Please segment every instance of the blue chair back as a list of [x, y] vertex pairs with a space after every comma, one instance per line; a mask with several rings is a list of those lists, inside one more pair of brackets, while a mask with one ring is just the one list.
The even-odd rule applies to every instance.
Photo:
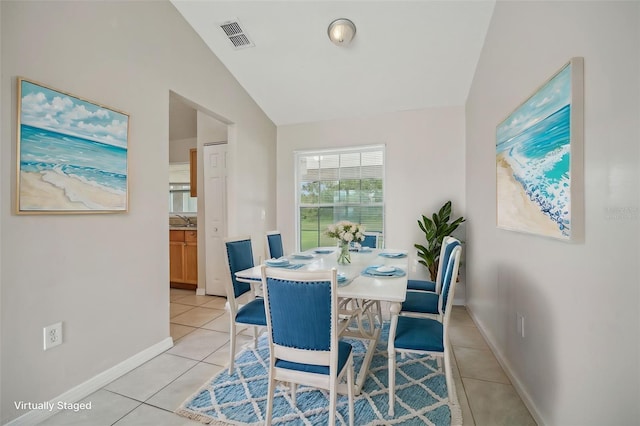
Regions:
[[235, 275], [236, 272], [253, 267], [254, 263], [252, 249], [251, 238], [226, 242], [227, 257], [231, 276], [231, 281], [233, 286], [234, 296], [236, 298], [249, 291], [251, 287], [250, 284], [238, 281]]
[[266, 235], [269, 253], [270, 258], [279, 258], [283, 256], [284, 252], [282, 240], [282, 237], [280, 233], [271, 233]]
[[365, 233], [364, 238], [364, 239], [361, 243], [361, 247], [377, 248], [378, 238], [378, 234], [370, 233]]
[[452, 249], [460, 245], [460, 241], [451, 237], [449, 237], [447, 243], [445, 244], [445, 248], [443, 256], [443, 264], [448, 264], [449, 259], [451, 255]]
[[445, 268], [449, 261], [452, 252], [454, 248], [460, 245], [460, 241], [452, 237], [445, 237], [445, 240], [443, 241], [444, 247], [443, 254], [442, 252], [442, 257], [439, 261], [439, 265], [445, 265]]
[[331, 281], [292, 281], [267, 277], [268, 300], [273, 344], [287, 347], [308, 350], [327, 351], [331, 350], [331, 308]]
[[460, 241], [450, 236], [445, 236], [443, 239], [439, 257], [438, 260], [438, 270], [436, 278], [436, 292], [441, 294], [442, 290], [442, 281], [444, 273], [453, 249], [460, 245]]
[[442, 285], [441, 302], [440, 310], [443, 315], [446, 311], [447, 304], [450, 293], [450, 290], [453, 286], [454, 282], [457, 278], [457, 267], [459, 263], [461, 248], [459, 242], [456, 244], [450, 244], [454, 247], [451, 247], [446, 265], [441, 263], [441, 267], [444, 266], [445, 268], [443, 275]]

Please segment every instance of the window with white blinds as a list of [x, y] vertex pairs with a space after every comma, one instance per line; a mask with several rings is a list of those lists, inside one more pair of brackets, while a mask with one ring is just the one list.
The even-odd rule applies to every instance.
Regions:
[[298, 243], [300, 250], [323, 246], [331, 246], [336, 244], [335, 240], [323, 234], [328, 225], [343, 220], [363, 224], [368, 232], [379, 232], [383, 237], [384, 227], [384, 171], [385, 153], [383, 145], [331, 150], [297, 152], [295, 156], [296, 166], [296, 199]]

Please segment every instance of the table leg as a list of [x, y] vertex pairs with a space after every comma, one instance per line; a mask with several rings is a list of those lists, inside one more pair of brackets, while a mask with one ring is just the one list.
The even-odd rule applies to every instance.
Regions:
[[[352, 320], [356, 321], [355, 328], [348, 328], [340, 335], [343, 337], [349, 337], [366, 341], [367, 345], [367, 349], [361, 366], [357, 374], [355, 384], [355, 389], [356, 395], [359, 395], [366, 379], [369, 367], [375, 353], [378, 341], [381, 331], [381, 324], [377, 329], [370, 310], [379, 308], [379, 304], [374, 301], [370, 301], [356, 300], [357, 313]], [[366, 328], [363, 322], [365, 319], [369, 322]]]
[[389, 399], [388, 416], [394, 416], [395, 400], [395, 354], [394, 339], [396, 327], [397, 327], [398, 315], [401, 309], [401, 303], [392, 303], [390, 307], [391, 319], [389, 331], [389, 337], [387, 350], [388, 352], [388, 385]]
[[347, 330], [341, 335], [344, 337], [349, 337], [367, 341], [367, 351], [365, 354], [361, 367], [356, 376], [355, 387], [355, 394], [359, 395], [366, 379], [369, 367], [375, 353], [381, 329], [377, 328], [371, 336], [367, 337], [364, 336], [357, 331]]

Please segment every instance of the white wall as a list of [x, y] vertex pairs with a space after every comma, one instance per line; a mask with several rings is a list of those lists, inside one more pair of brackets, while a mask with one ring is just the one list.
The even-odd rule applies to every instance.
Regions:
[[226, 142], [228, 138], [227, 135], [227, 124], [211, 116], [204, 112], [198, 111], [197, 114], [197, 130], [198, 148], [201, 148], [204, 144], [216, 142]]
[[169, 163], [189, 163], [190, 159], [190, 149], [197, 148], [197, 138], [195, 137], [193, 138], [177, 139], [169, 141]]
[[[285, 248], [290, 251], [296, 248], [295, 222], [294, 151], [363, 145], [386, 144], [385, 247], [408, 249], [412, 254], [412, 266], [415, 252], [414, 243], [424, 241], [424, 235], [418, 227], [417, 222], [423, 213], [430, 215], [448, 200], [452, 200], [456, 216], [465, 216], [464, 193], [464, 112], [462, 107], [451, 107], [393, 113], [364, 118], [327, 121], [278, 127], [278, 169], [277, 174], [278, 196], [278, 229], [282, 232]], [[421, 265], [415, 265], [415, 270], [410, 271], [410, 276], [424, 278], [428, 276], [426, 269]], [[464, 286], [460, 285], [455, 299], [464, 299]]]
[[[467, 299], [470, 310], [511, 375], [541, 425], [639, 425], [640, 382], [639, 257], [640, 80], [640, 2], [553, 2], [497, 2], [466, 107], [466, 203], [469, 222], [467, 229]], [[573, 56], [584, 56], [585, 114], [584, 118], [585, 242], [571, 243], [496, 229], [495, 186], [495, 129], [497, 124]], [[525, 338], [519, 337], [516, 330], [516, 312], [525, 315]]]
[[[47, 401], [161, 341], [169, 338], [169, 305], [166, 183], [168, 172], [168, 114], [170, 89], [229, 120], [236, 129], [232, 154], [257, 152], [260, 157], [235, 159], [231, 172], [233, 190], [242, 193], [230, 199], [230, 208], [244, 232], [259, 235], [263, 228], [250, 219], [258, 208], [274, 216], [275, 182], [274, 175], [275, 157], [260, 153], [276, 150], [276, 128], [168, 2], [41, 2], [1, 1], [1, 101], [0, 188], [1, 268], [2, 423], [24, 413], [15, 410], [14, 401]], [[130, 113], [129, 154], [130, 209], [127, 214], [103, 215], [47, 215], [17, 216], [12, 212], [15, 188], [16, 76], [23, 76]], [[42, 327], [63, 320], [64, 344], [49, 351], [42, 351]]]

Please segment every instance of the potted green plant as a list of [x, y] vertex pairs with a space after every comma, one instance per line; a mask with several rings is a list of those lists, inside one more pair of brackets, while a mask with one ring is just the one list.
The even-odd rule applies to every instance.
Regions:
[[431, 280], [435, 281], [437, 276], [441, 246], [444, 237], [450, 235], [465, 219], [460, 217], [450, 222], [452, 207], [451, 201], [447, 201], [440, 209], [437, 213], [433, 213], [431, 218], [422, 214], [422, 220], [417, 221], [420, 228], [424, 233], [426, 238], [426, 245], [418, 244], [413, 244], [418, 250], [419, 263], [428, 268]]

